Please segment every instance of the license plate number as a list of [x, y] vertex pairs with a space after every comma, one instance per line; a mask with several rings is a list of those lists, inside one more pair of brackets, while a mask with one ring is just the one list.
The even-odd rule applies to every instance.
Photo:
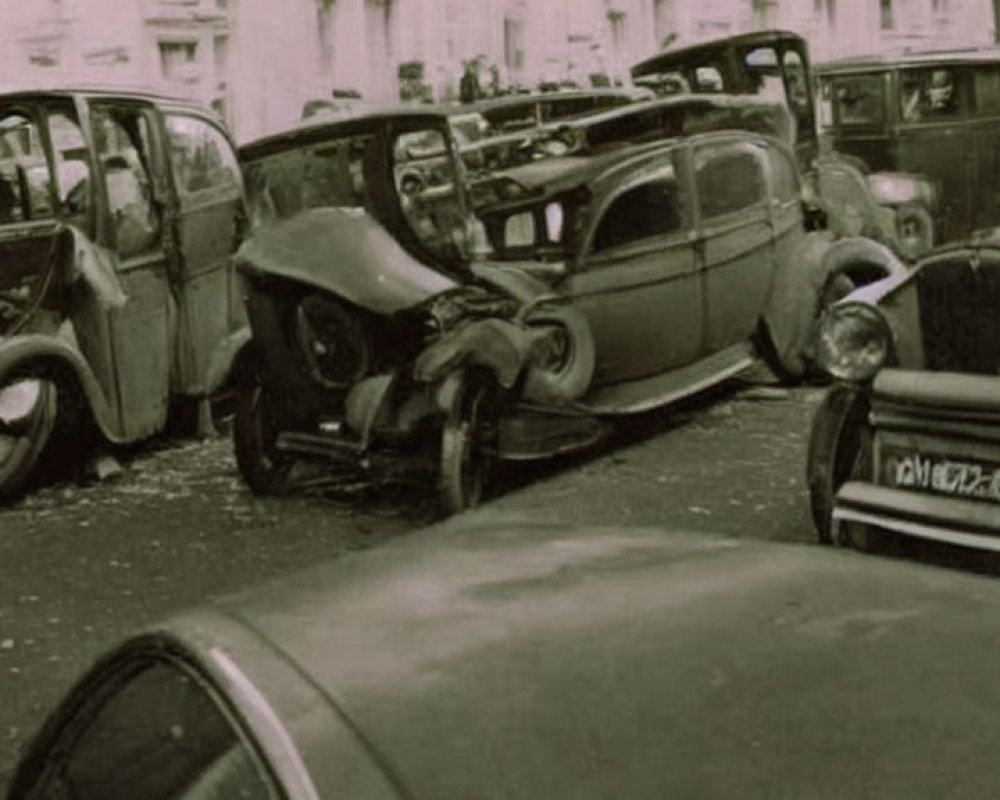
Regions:
[[964, 459], [955, 459], [934, 455], [889, 451], [882, 454], [882, 475], [885, 484], [900, 488], [908, 488], [949, 495], [981, 499], [1000, 502], [1000, 465]]

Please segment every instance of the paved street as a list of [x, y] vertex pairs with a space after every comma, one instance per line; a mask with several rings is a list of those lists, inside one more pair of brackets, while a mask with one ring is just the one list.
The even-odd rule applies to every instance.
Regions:
[[[46, 486], [0, 516], [0, 706], [4, 711], [0, 733], [0, 776], [9, 767], [44, 712], [95, 655], [126, 632], [186, 606], [348, 551], [369, 547], [435, 520], [432, 505], [414, 494], [260, 499], [247, 493], [236, 471], [228, 438], [206, 442], [163, 445], [132, 455], [121, 476], [96, 486]], [[501, 474], [501, 497], [469, 515], [471, 523], [501, 517], [593, 524], [654, 526], [784, 541], [812, 540], [802, 478], [808, 420], [822, 390], [807, 387], [787, 391], [751, 375], [661, 416], [634, 423], [598, 454]]]

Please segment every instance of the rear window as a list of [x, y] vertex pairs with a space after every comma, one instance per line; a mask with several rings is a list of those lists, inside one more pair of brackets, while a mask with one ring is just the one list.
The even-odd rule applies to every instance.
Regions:
[[258, 159], [246, 165], [245, 169], [248, 206], [253, 224], [261, 224], [287, 218], [306, 209], [321, 207], [363, 207], [365, 203], [364, 158], [372, 137], [368, 134], [329, 140], [309, 146], [281, 152]]
[[844, 76], [834, 79], [832, 83], [832, 100], [834, 108], [834, 119], [840, 126], [879, 126], [884, 124], [886, 120], [885, 77], [883, 73]]

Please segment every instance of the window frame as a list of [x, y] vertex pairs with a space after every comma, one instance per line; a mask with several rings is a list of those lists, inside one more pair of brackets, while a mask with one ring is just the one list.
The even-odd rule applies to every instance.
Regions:
[[[228, 197], [231, 191], [245, 197], [244, 179], [236, 147], [223, 127], [214, 121], [192, 111], [181, 109], [163, 109], [162, 118], [172, 191], [182, 209], [198, 205], [205, 199], [215, 198], [219, 195]], [[177, 161], [174, 156], [175, 135], [169, 123], [176, 119], [199, 123], [215, 133], [227, 149], [232, 161], [231, 165], [235, 181], [232, 185], [210, 185], [201, 189], [189, 190], [180, 182]]]

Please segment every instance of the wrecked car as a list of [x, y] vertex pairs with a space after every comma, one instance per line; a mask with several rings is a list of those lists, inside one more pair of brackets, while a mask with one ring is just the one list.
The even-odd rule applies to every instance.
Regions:
[[921, 261], [911, 273], [893, 276], [863, 287], [830, 308], [821, 323], [816, 350], [817, 364], [836, 380], [814, 415], [808, 457], [808, 479], [814, 523], [820, 540], [867, 549], [886, 533], [998, 551], [1000, 542], [1000, 241], [986, 239], [943, 248]]
[[0, 95], [0, 495], [16, 495], [49, 441], [60, 457], [100, 442], [127, 444], [163, 431], [169, 419], [186, 415], [205, 427], [211, 414], [206, 387], [210, 363], [228, 358], [227, 337], [246, 323], [230, 260], [243, 229], [243, 185], [234, 146], [213, 115], [189, 104], [137, 94], [55, 91]]
[[926, 177], [910, 172], [892, 172], [882, 163], [867, 163], [850, 151], [848, 156], [821, 146], [813, 90], [813, 79], [806, 40], [794, 32], [778, 30], [762, 30], [702, 42], [694, 45], [666, 50], [631, 67], [633, 81], [663, 93], [752, 95], [766, 101], [786, 103], [795, 124], [796, 151], [809, 201], [815, 208], [812, 218], [838, 235], [861, 235], [876, 239], [910, 262], [929, 250], [941, 235], [932, 227], [938, 198], [934, 186]]
[[744, 132], [717, 132], [526, 164], [473, 184], [480, 223], [470, 220], [460, 155], [449, 143], [446, 117], [395, 113], [271, 137], [241, 149], [252, 215], [261, 220], [235, 258], [246, 283], [252, 338], [236, 368], [242, 375], [233, 432], [237, 464], [254, 492], [289, 492], [298, 460], [312, 457], [382, 476], [426, 476], [436, 479], [445, 508], [455, 511], [478, 503], [495, 459], [534, 460], [591, 446], [607, 432], [612, 418], [652, 410], [735, 373], [753, 362], [750, 339], [777, 372], [793, 381], [807, 370], [805, 351], [819, 307], [858, 281], [885, 274], [898, 262], [886, 248], [866, 239], [843, 239], [805, 230], [794, 153], [778, 140]]

